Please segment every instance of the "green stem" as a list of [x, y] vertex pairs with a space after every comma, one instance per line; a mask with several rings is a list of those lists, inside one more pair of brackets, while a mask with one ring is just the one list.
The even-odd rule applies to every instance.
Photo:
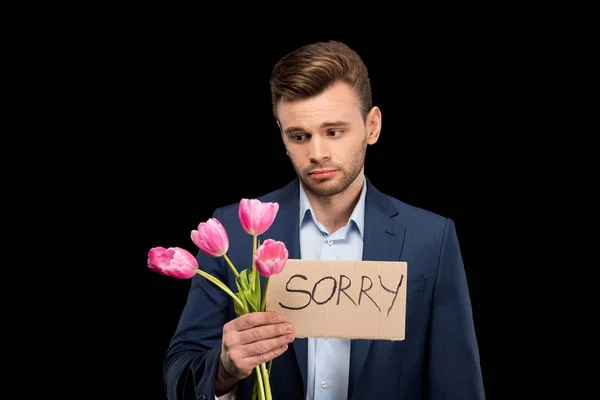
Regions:
[[[258, 383], [259, 387], [259, 396], [261, 400], [267, 400], [265, 393], [265, 390], [263, 386], [263, 381], [260, 366], [256, 366], [255, 368], [256, 374], [256, 382]], [[269, 400], [271, 399], [270, 397]]]
[[259, 307], [258, 311], [262, 311], [260, 307], [261, 301], [260, 275], [256, 267], [255, 257], [258, 246], [258, 240], [257, 235], [253, 235], [253, 240], [252, 263], [252, 280], [253, 280], [251, 284], [252, 288], [252, 292], [255, 297], [256, 303]]
[[223, 254], [223, 256], [226, 261], [234, 273], [236, 277], [239, 276], [239, 273], [235, 267], [226, 254]]
[[266, 309], [266, 296], [270, 277], [266, 277], [265, 282], [263, 293], [262, 301], [261, 306], [261, 311], [265, 311]]
[[263, 372], [264, 386], [265, 388], [266, 400], [272, 400], [272, 396], [271, 392], [269, 374], [264, 363], [260, 365]]
[[[261, 311], [266, 311], [266, 298], [269, 281], [270, 277], [266, 277], [265, 282], [261, 307]], [[270, 376], [272, 361], [274, 360], [270, 360], [269, 362], [268, 360], [267, 371], [267, 376], [269, 377]]]
[[256, 253], [257, 247], [257, 235], [253, 235], [253, 242], [252, 263], [252, 270], [254, 281], [254, 288], [256, 288], [259, 286], [258, 284], [259, 276], [258, 278], [258, 273], [256, 273], [256, 264], [254, 258]]
[[204, 277], [216, 285], [232, 297], [243, 309], [247, 311], [247, 307], [246, 306], [228, 287], [219, 280], [213, 276], [206, 272], [199, 269], [195, 271], [200, 275]]

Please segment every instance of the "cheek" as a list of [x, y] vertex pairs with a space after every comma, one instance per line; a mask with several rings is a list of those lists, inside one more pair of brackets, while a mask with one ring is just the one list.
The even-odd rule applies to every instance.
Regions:
[[298, 155], [296, 151], [291, 151], [286, 149], [286, 154], [291, 163], [295, 166], [297, 166], [299, 161], [299, 159]]
[[294, 164], [298, 165], [303, 163], [306, 158], [307, 160], [308, 154], [305, 149], [299, 146], [293, 146], [285, 151], [287, 151], [287, 156], [291, 159]]
[[338, 148], [332, 155], [333, 159], [338, 162], [345, 165], [349, 165], [357, 162], [362, 159], [366, 147], [366, 143], [352, 142]]
[[339, 160], [348, 160], [353, 158], [357, 150], [356, 142], [347, 140], [345, 141], [339, 141], [336, 146], [332, 147], [331, 152], [333, 157]]

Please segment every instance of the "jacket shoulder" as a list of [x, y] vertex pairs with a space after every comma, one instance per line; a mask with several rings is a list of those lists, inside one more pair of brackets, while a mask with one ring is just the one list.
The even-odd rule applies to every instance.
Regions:
[[390, 203], [391, 203], [398, 213], [396, 217], [402, 220], [402, 221], [412, 233], [422, 237], [427, 236], [440, 240], [444, 236], [444, 232], [449, 228], [454, 229], [454, 221], [449, 217], [425, 208], [414, 205], [388, 195], [386, 196]]

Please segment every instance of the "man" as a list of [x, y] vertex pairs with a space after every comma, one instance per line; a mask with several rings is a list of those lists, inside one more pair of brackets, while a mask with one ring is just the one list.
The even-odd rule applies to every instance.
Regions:
[[[201, 276], [193, 278], [189, 297], [165, 359], [165, 386], [169, 399], [249, 399], [254, 366], [273, 359], [270, 381], [274, 400], [308, 399], [313, 400], [370, 399], [393, 400], [433, 399], [476, 400], [485, 399], [469, 295], [461, 254], [453, 221], [404, 203], [378, 191], [363, 174], [367, 146], [377, 142], [382, 126], [381, 111], [372, 105], [370, 84], [366, 67], [354, 51], [338, 41], [304, 46], [284, 57], [275, 66], [270, 80], [274, 115], [297, 178], [285, 187], [261, 197], [262, 201], [278, 202], [280, 208], [274, 223], [264, 236], [285, 242], [291, 258], [406, 261], [408, 266], [406, 340], [388, 341], [294, 338], [294, 327], [278, 318], [275, 312], [254, 313], [237, 318], [230, 297]], [[227, 254], [235, 265], [247, 265], [253, 239], [242, 229], [238, 217], [238, 203], [215, 210], [214, 217], [226, 227], [232, 246]], [[221, 258], [212, 258], [198, 252], [199, 266], [236, 289], [233, 276]]]

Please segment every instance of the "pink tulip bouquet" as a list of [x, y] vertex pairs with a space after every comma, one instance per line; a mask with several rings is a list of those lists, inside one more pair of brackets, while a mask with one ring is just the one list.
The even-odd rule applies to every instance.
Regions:
[[[238, 271], [227, 255], [229, 248], [229, 240], [226, 230], [217, 219], [211, 218], [199, 224], [197, 230], [191, 230], [191, 239], [200, 250], [212, 257], [223, 257], [227, 264], [236, 276], [237, 293], [233, 291], [224, 283], [212, 275], [200, 269], [196, 257], [185, 249], [178, 247], [155, 247], [149, 250], [147, 264], [150, 269], [160, 274], [181, 279], [190, 279], [197, 273], [219, 287], [233, 299], [235, 312], [238, 316], [252, 312], [265, 311], [267, 289], [270, 276], [281, 272], [288, 260], [288, 251], [284, 243], [270, 239], [265, 240], [262, 244], [258, 244], [258, 237], [269, 229], [275, 218], [279, 208], [277, 203], [262, 202], [256, 199], [242, 199], [239, 206], [239, 220], [244, 230], [253, 237], [252, 267]], [[255, 378], [253, 390], [253, 399], [272, 400], [269, 377], [271, 368], [271, 361], [268, 366], [264, 363], [255, 368]], [[266, 277], [264, 290], [261, 294], [259, 274]]]

